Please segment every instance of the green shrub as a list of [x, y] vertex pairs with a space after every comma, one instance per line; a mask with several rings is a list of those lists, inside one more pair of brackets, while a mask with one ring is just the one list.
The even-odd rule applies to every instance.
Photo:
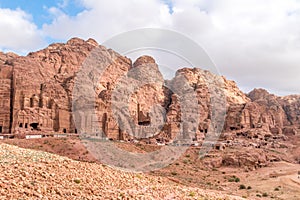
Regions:
[[49, 142], [50, 141], [46, 140], [42, 143], [47, 144], [49, 144]]
[[227, 180], [230, 182], [240, 182], [240, 178], [239, 178], [234, 175], [234, 176], [231, 177]]
[[189, 194], [190, 197], [194, 197], [196, 195], [195, 192], [191, 191]]
[[171, 172], [171, 175], [175, 176], [176, 174], [177, 176], [177, 172]]
[[184, 160], [183, 162], [184, 164], [188, 164], [189, 160]]
[[141, 174], [137, 174], [136, 177], [140, 179], [142, 178]]
[[230, 178], [229, 177], [228, 182], [235, 182], [235, 179], [234, 178]]
[[78, 184], [81, 182], [80, 179], [74, 179], [74, 182]]
[[268, 197], [268, 194], [267, 193], [263, 193], [262, 196], [264, 197]]
[[239, 186], [239, 189], [246, 189], [246, 186], [242, 184]]

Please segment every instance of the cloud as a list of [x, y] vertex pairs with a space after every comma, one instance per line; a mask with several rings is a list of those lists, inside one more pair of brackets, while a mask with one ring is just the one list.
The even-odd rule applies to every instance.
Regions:
[[31, 16], [22, 10], [20, 9], [13, 10], [9, 9], [0, 9], [0, 48], [4, 51], [12, 51], [23, 54], [29, 51], [35, 50], [44, 44], [43, 38], [41, 33], [38, 29], [36, 25], [32, 21]]
[[[232, 79], [236, 80], [244, 90], [255, 87], [265, 87], [276, 93], [282, 94], [299, 92], [299, 85], [297, 79], [300, 74], [299, 68], [300, 60], [300, 2], [295, 0], [268, 0], [264, 1], [252, 0], [241, 1], [237, 0], [205, 0], [181, 1], [177, 0], [169, 1], [151, 1], [131, 0], [127, 1], [119, 0], [104, 1], [94, 0], [81, 0], [82, 5], [87, 9], [73, 17], [59, 12], [52, 24], [44, 25], [43, 30], [52, 37], [62, 39], [67, 39], [73, 36], [79, 36], [85, 38], [92, 37], [102, 42], [116, 34], [138, 28], [147, 27], [159, 27], [172, 29], [183, 33], [191, 37], [205, 48], [217, 65], [222, 73]], [[172, 7], [172, 15], [169, 11], [170, 6]]]
[[255, 0], [246, 0], [242, 1], [234, 0], [223, 1], [213, 0], [208, 7], [207, 12], [211, 20], [213, 29], [209, 32], [210, 34], [203, 37], [197, 37], [196, 32], [194, 37], [204, 45], [221, 70], [223, 74], [235, 80], [246, 90], [255, 87], [264, 87], [279, 94], [300, 93], [300, 88], [299, 79], [300, 71], [299, 67], [300, 61], [300, 2], [292, 0], [283, 1], [277, 0], [267, 0], [263, 2]]
[[[112, 0], [108, 1], [100, 0], [77, 0], [86, 9], [74, 16], [68, 15], [59, 7], [49, 9], [53, 16], [52, 24], [44, 24], [42, 32], [53, 39], [66, 40], [75, 36], [85, 38], [93, 37], [101, 43], [115, 35], [138, 28], [151, 27], [158, 27], [170, 29], [181, 32], [196, 41], [205, 48], [218, 67], [222, 74], [237, 81], [238, 85], [246, 91], [255, 87], [263, 87], [278, 94], [300, 93], [299, 77], [300, 73], [300, 1], [294, 0], [267, 0], [263, 1], [255, 0], [192, 0], [188, 1], [176, 0], [166, 0], [162, 1], [156, 0]], [[30, 20], [24, 14], [20, 17], [31, 25]], [[35, 35], [37, 30], [33, 25], [29, 32]]]
[[[169, 9], [167, 5], [157, 0], [130, 0], [126, 1], [120, 0], [101, 1], [95, 0], [82, 0], [81, 3], [87, 9], [73, 17], [69, 16], [64, 13], [62, 13], [55, 18], [52, 24], [46, 24], [43, 26], [43, 30], [54, 38], [63, 39], [69, 38], [75, 36], [83, 37], [84, 38], [93, 37], [99, 41], [103, 41], [110, 38], [112, 35], [137, 28], [148, 27], [155, 27], [168, 26], [170, 22], [170, 16]], [[64, 31], [57, 31], [62, 30]]]

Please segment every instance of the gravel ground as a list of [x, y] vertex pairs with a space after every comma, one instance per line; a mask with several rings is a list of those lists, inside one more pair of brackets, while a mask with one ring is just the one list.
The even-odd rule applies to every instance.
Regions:
[[165, 178], [140, 174], [119, 171], [106, 166], [93, 163], [75, 161], [68, 158], [40, 151], [36, 151], [5, 144], [0, 144], [0, 199], [96, 199], [189, 199], [242, 199], [242, 198], [225, 195], [219, 192], [202, 190], [202, 189], [183, 186], [175, 183]]

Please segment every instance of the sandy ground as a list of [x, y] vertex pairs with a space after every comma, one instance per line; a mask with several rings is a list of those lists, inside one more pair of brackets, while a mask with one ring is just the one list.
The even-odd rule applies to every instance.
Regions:
[[259, 169], [251, 172], [238, 172], [239, 176], [241, 179], [241, 183], [245, 185], [246, 187], [250, 186], [252, 189], [246, 190], [235, 189], [229, 186], [228, 189], [234, 191], [227, 194], [235, 194], [241, 196], [247, 197], [253, 199], [260, 199], [263, 194], [268, 195], [264, 199], [300, 200], [300, 179], [298, 179], [298, 171], [300, 170], [300, 166], [296, 164], [292, 164], [285, 162], [279, 162], [272, 165], [274, 166]]

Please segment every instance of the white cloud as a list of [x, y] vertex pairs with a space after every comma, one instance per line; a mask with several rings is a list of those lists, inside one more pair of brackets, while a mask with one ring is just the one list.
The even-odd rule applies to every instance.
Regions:
[[62, 14], [56, 17], [56, 18], [51, 25], [45, 24], [43, 30], [55, 38], [64, 39], [75, 36], [84, 37], [82, 38], [93, 37], [99, 41], [103, 41], [110, 38], [113, 35], [122, 32], [138, 28], [147, 27], [155, 27], [168, 26], [171, 20], [168, 6], [156, 0], [129, 0], [125, 1], [121, 0], [100, 1], [96, 0], [82, 0], [82, 3], [87, 9], [76, 16], [72, 17]]
[[263, 1], [255, 0], [193, 0], [189, 1], [175, 0], [170, 1], [173, 9], [173, 14], [169, 13], [168, 5], [162, 1], [156, 0], [112, 0], [108, 1], [100, 0], [81, 0], [80, 2], [86, 9], [74, 17], [68, 16], [58, 8], [55, 10], [55, 18], [52, 23], [43, 25], [43, 31], [53, 38], [66, 40], [74, 36], [86, 38], [92, 37], [102, 42], [117, 34], [137, 28], [152, 27], [159, 27], [171, 29], [181, 32], [189, 36], [203, 46], [208, 52], [216, 63], [222, 73], [228, 77], [237, 81], [240, 86], [246, 90], [255, 87], [263, 87], [279, 94], [292, 93], [299, 93], [300, 57], [300, 1], [294, 0], [267, 0]]
[[9, 9], [0, 9], [0, 49], [7, 51], [14, 51], [18, 53], [26, 53], [29, 51], [35, 50], [40, 47], [43, 43], [42, 35], [38, 30], [37, 26], [32, 22], [31, 16], [20, 9], [13, 10]]
[[213, 26], [213, 30], [205, 37], [198, 37], [194, 35], [197, 40], [202, 42], [223, 73], [231, 78], [236, 80], [243, 88], [264, 87], [279, 94], [296, 93], [300, 93], [300, 89], [299, 79], [300, 71], [299, 67], [300, 61], [300, 2], [293, 0], [282, 1], [278, 0], [268, 0], [264, 1], [246, 0], [242, 1], [234, 0], [220, 1], [216, 0], [211, 2], [208, 14], [212, 20]]

